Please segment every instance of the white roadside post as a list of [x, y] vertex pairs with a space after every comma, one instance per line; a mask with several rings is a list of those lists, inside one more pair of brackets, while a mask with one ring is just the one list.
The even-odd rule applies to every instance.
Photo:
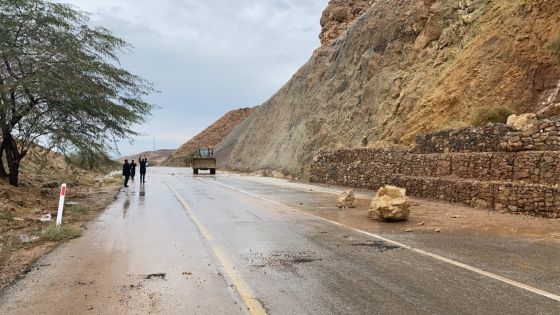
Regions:
[[64, 203], [65, 196], [66, 190], [66, 184], [62, 184], [60, 191], [60, 196], [58, 209], [57, 216], [56, 225], [60, 225], [62, 223], [62, 219]]

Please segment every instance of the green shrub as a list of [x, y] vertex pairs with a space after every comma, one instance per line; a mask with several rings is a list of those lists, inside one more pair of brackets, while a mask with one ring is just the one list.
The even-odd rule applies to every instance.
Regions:
[[70, 165], [84, 170], [97, 171], [101, 171], [105, 172], [117, 169], [121, 166], [121, 163], [115, 161], [110, 158], [108, 153], [104, 152], [78, 151], [70, 154], [66, 155], [66, 162]]
[[58, 241], [69, 240], [78, 237], [82, 235], [82, 230], [78, 228], [68, 225], [61, 225], [57, 226], [56, 223], [51, 223], [47, 228], [42, 231], [42, 239], [49, 241]]
[[9, 209], [3, 208], [1, 209], [0, 210], [0, 220], [11, 221], [15, 220], [14, 219], [13, 215]]
[[483, 126], [489, 123], [506, 123], [508, 117], [514, 113], [511, 110], [505, 107], [499, 106], [493, 107], [487, 107], [479, 109], [476, 113], [472, 122], [472, 126]]
[[550, 43], [548, 43], [547, 47], [551, 52], [557, 56], [559, 63], [560, 61], [560, 33], [555, 37], [557, 38], [553, 39]]

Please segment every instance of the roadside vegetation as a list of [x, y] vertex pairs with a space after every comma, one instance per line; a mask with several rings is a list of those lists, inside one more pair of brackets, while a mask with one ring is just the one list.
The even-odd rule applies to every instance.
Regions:
[[557, 36], [547, 45], [547, 48], [554, 54], [555, 54], [558, 60], [559, 63], [560, 61], [560, 31]]
[[66, 155], [66, 162], [71, 165], [84, 169], [92, 171], [100, 171], [105, 172], [117, 169], [122, 165], [118, 162], [111, 159], [107, 153], [103, 152], [88, 152], [80, 151], [82, 152], [77, 152]]
[[[114, 200], [121, 183], [120, 177], [105, 176], [106, 172], [100, 172], [85, 170], [67, 162], [62, 154], [39, 152], [33, 148], [21, 169], [20, 187], [15, 187], [4, 181], [0, 181], [0, 289], [9, 284], [35, 260], [61, 243], [81, 235], [86, 223], [97, 216], [106, 206]], [[52, 224], [56, 220], [60, 183], [67, 183], [68, 187], [62, 227], [57, 228]], [[46, 218], [45, 222], [41, 221]]]
[[[135, 135], [131, 127], [144, 121], [155, 107], [142, 99], [153, 90], [151, 83], [121, 68], [118, 56], [130, 49], [129, 45], [106, 29], [91, 24], [86, 14], [69, 5], [42, 0], [0, 0], [0, 288], [9, 284], [35, 260], [62, 242], [80, 236], [85, 223], [93, 218], [114, 199], [121, 183], [120, 178], [106, 177], [107, 172], [118, 169], [120, 164], [109, 159], [109, 152], [113, 151], [117, 142]], [[54, 226], [61, 183], [68, 184], [65, 212], [62, 226]]]
[[66, 214], [70, 219], [73, 219], [78, 220], [89, 214], [91, 210], [88, 206], [79, 204], [72, 204], [67, 207]]
[[136, 134], [131, 128], [134, 124], [143, 122], [154, 107], [142, 99], [153, 90], [150, 83], [120, 67], [118, 55], [130, 47], [125, 41], [112, 35], [110, 31], [98, 26], [92, 26], [87, 15], [66, 4], [55, 3], [43, 0], [8, 0], [0, 2], [0, 130], [1, 134], [0, 151], [0, 177], [8, 178], [11, 185], [19, 186], [20, 166], [32, 147], [40, 143], [49, 148], [71, 155], [76, 154], [85, 158], [79, 162], [94, 168], [93, 161], [113, 149], [117, 140], [124, 139]]
[[475, 114], [471, 122], [472, 126], [483, 126], [489, 123], [506, 123], [508, 117], [515, 113], [507, 107], [499, 106], [494, 106], [492, 107], [487, 107], [479, 109]]
[[78, 237], [82, 235], [82, 230], [78, 228], [74, 227], [70, 225], [61, 225], [57, 226], [56, 223], [51, 223], [47, 228], [42, 231], [42, 238], [47, 241], [52, 241], [54, 242], [58, 241], [62, 241], [72, 239]]

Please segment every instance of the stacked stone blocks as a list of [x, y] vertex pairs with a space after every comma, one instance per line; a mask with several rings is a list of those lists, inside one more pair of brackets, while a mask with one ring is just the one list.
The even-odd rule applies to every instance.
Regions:
[[[368, 148], [327, 152], [320, 152], [316, 157], [311, 168], [310, 180], [314, 182], [348, 186], [375, 190], [384, 185], [388, 184], [406, 188], [409, 195], [450, 202], [459, 202], [472, 206], [490, 208], [502, 212], [521, 213], [549, 217], [560, 217], [560, 151], [558, 151], [560, 122], [556, 120], [539, 121], [539, 127], [529, 132], [513, 132], [503, 125], [491, 125], [481, 128], [462, 129], [456, 132], [443, 132], [418, 137], [416, 147], [410, 149], [397, 147], [387, 148]], [[484, 145], [478, 142], [489, 139]], [[524, 136], [530, 133], [537, 136]]]

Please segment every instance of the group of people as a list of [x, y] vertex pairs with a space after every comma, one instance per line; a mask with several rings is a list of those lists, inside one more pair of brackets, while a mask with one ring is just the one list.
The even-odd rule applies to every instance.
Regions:
[[[123, 166], [123, 171], [122, 175], [125, 177], [124, 182], [124, 187], [129, 187], [128, 184], [129, 180], [135, 181], [134, 180], [136, 173], [136, 169], [137, 165], [134, 160], [133, 158], [129, 164], [128, 159], [125, 159]], [[140, 175], [140, 183], [145, 183], [146, 168], [148, 166], [146, 157], [141, 157], [139, 161]]]

